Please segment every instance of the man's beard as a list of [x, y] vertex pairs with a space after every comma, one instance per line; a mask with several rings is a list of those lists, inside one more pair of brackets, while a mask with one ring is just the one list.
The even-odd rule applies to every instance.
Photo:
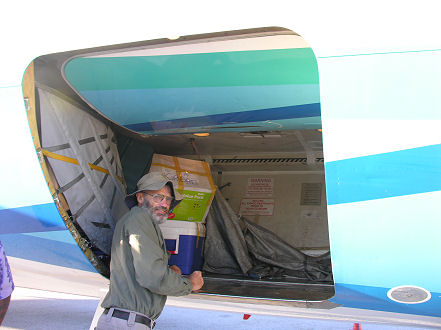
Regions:
[[[149, 213], [156, 224], [160, 224], [164, 223], [167, 219], [168, 217], [168, 213], [169, 213], [167, 208], [160, 206], [153, 207], [148, 201], [149, 200], [145, 199], [144, 200], [141, 206], [144, 209]], [[160, 215], [156, 215], [154, 212], [158, 210], [165, 210], [166, 214], [162, 216]]]

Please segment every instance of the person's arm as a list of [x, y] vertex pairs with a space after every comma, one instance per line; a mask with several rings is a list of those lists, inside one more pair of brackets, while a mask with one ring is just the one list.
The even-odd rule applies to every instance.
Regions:
[[178, 266], [174, 265], [170, 266], [171, 271], [172, 270], [179, 275], [182, 275], [182, 271], [181, 270]]
[[[191, 282], [193, 287], [193, 291], [199, 290], [203, 285], [204, 283], [202, 275], [203, 274], [199, 271], [195, 271], [190, 275], [188, 276], [188, 280], [189, 278]], [[173, 265], [169, 268], [179, 275], [182, 275], [182, 271], [181, 270], [178, 266], [174, 265]]]
[[193, 287], [193, 291], [199, 290], [203, 286], [204, 282], [202, 275], [203, 274], [199, 271], [195, 271], [187, 278], [189, 278], [191, 282]]
[[139, 218], [138, 221], [133, 221], [128, 224], [127, 231], [129, 238], [135, 271], [135, 277], [139, 284], [152, 292], [163, 295], [179, 296], [189, 294], [193, 289], [192, 281], [179, 275], [172, 269], [168, 265], [168, 254], [161, 248], [159, 238], [152, 223], [145, 224], [145, 218]]

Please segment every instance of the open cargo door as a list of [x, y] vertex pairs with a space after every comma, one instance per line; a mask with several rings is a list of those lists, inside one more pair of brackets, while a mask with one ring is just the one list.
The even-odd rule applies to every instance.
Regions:
[[[124, 194], [132, 191], [136, 182], [150, 167], [153, 153], [205, 161], [210, 165], [214, 180], [234, 213], [242, 215], [257, 228], [265, 228], [299, 251], [302, 256], [326, 255], [329, 251], [320, 110], [320, 96], [317, 65], [313, 51], [301, 37], [292, 31], [280, 28], [263, 28], [184, 37], [174, 40], [164, 39], [47, 55], [34, 60], [37, 97], [37, 111], [32, 122], [39, 141], [36, 145], [53, 195], [62, 216], [80, 246], [100, 273], [108, 276], [108, 261], [112, 229], [119, 217], [127, 210], [123, 202]], [[207, 274], [207, 293], [292, 300], [315, 301], [327, 299], [333, 295], [332, 277], [301, 279], [297, 276], [244, 278], [236, 274]]]

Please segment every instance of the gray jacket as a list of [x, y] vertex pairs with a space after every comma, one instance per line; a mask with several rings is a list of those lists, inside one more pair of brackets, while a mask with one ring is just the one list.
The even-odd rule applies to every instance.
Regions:
[[155, 320], [162, 311], [168, 295], [175, 296], [188, 295], [193, 290], [190, 280], [177, 274], [168, 267], [168, 254], [160, 228], [152, 219], [147, 211], [139, 207], [135, 206], [122, 218], [118, 222], [115, 229], [112, 242], [110, 271], [111, 270], [109, 291], [103, 301], [101, 307], [106, 308], [114, 307], [134, 311], [143, 314]]

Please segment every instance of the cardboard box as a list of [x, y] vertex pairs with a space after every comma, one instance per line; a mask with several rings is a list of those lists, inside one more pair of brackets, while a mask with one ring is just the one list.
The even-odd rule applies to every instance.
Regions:
[[180, 204], [175, 208], [169, 218], [174, 220], [178, 220], [200, 222], [204, 222], [215, 193], [215, 188], [209, 167], [207, 163], [203, 161], [199, 161], [164, 155], [154, 154], [149, 172], [162, 172], [174, 184], [178, 191], [182, 194], [184, 198]]
[[164, 223], [159, 225], [163, 234], [167, 249], [170, 253], [169, 265], [177, 265], [181, 270], [183, 274], [190, 274], [196, 270], [201, 270], [203, 263], [203, 256], [205, 237], [205, 225], [202, 223], [168, 220]]

